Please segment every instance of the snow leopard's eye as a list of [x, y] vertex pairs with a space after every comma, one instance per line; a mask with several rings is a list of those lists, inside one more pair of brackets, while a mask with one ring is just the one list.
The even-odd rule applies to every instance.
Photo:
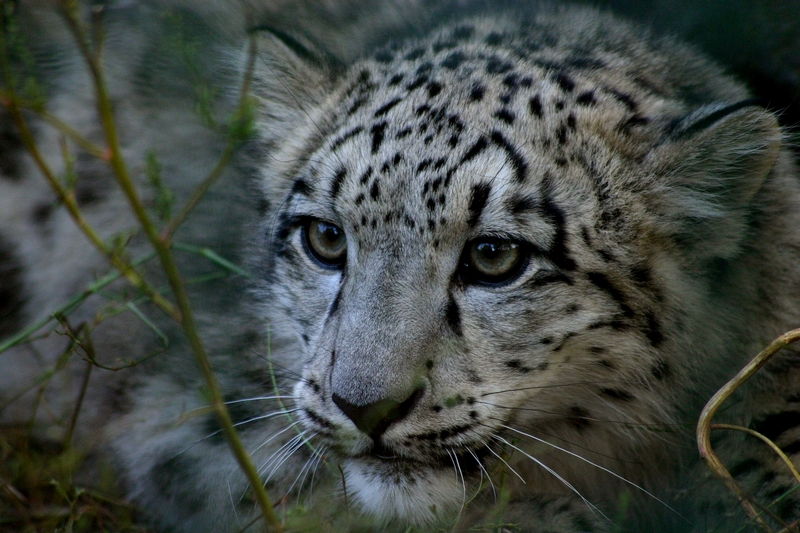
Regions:
[[331, 223], [316, 219], [310, 219], [303, 227], [303, 241], [306, 252], [317, 263], [324, 268], [335, 269], [341, 268], [346, 261], [347, 245], [345, 233], [341, 228]]
[[510, 239], [494, 238], [480, 238], [467, 243], [462, 259], [462, 274], [467, 281], [487, 285], [498, 285], [513, 279], [521, 273], [527, 263], [528, 256], [525, 252], [523, 244]]

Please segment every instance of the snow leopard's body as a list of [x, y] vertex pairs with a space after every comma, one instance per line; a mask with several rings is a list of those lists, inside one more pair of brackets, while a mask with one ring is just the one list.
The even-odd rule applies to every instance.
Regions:
[[[506, 526], [524, 531], [606, 531], [618, 526], [630, 531], [732, 531], [744, 523], [732, 496], [706, 474], [694, 447], [694, 425], [705, 401], [767, 342], [800, 323], [800, 179], [775, 116], [751, 102], [748, 90], [693, 50], [590, 9], [531, 9], [457, 17], [429, 31], [364, 52], [360, 60], [337, 62], [311, 39], [269, 28], [260, 35], [251, 92], [259, 102], [258, 135], [248, 148], [260, 213], [220, 191], [247, 181], [240, 171], [214, 192], [183, 237], [237, 255], [234, 244], [245, 241], [256, 282], [196, 288], [205, 338], [244, 441], [274, 498], [295, 500], [314, 473], [319, 511], [342, 527], [345, 502], [376, 528]], [[99, 430], [131, 496], [164, 527], [185, 531], [237, 531], [255, 515], [243, 478], [216, 427], [191, 359], [177, 337], [168, 351], [117, 383], [97, 384], [85, 425]], [[755, 428], [776, 441], [797, 462], [800, 451], [800, 361], [788, 350], [758, 374], [719, 419]], [[745, 487], [766, 504], [792, 490], [792, 477], [774, 453], [732, 433], [718, 433], [714, 444]], [[97, 330], [97, 350], [109, 359], [149, 352], [148, 327], [125, 315]], [[41, 201], [22, 198], [36, 171], [26, 167], [4, 183], [0, 201], [22, 212], [41, 213]], [[487, 277], [471, 252], [486, 244], [517, 249], [520, 259], [501, 274]], [[128, 225], [114, 195], [84, 204], [92, 221], [109, 220], [108, 233]], [[343, 255], [325, 256], [308, 236], [320, 223], [347, 241]], [[788, 523], [800, 516], [797, 491], [773, 505], [775, 517]], [[40, 227], [68, 231], [58, 212], [37, 217]], [[45, 253], [20, 240], [7, 255]], [[73, 282], [60, 284], [65, 297], [87, 280], [79, 269]], [[188, 174], [177, 155], [168, 163], [177, 176]], [[2, 356], [23, 361], [27, 347]], [[204, 270], [191, 255], [184, 268]]]

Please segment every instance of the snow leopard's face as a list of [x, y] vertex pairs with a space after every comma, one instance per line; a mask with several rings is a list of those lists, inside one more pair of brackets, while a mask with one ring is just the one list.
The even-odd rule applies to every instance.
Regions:
[[[732, 219], [716, 227], [703, 227], [703, 190], [685, 212], [676, 212], [675, 199], [692, 196], [692, 183], [665, 182], [694, 156], [687, 147], [713, 151], [726, 148], [720, 132], [707, 131], [721, 121], [759, 120], [757, 112], [713, 109], [686, 120], [693, 108], [675, 97], [681, 92], [642, 63], [635, 79], [617, 66], [626, 52], [547, 40], [546, 34], [515, 38], [501, 23], [453, 26], [423, 42], [382, 51], [348, 71], [319, 103], [302, 108], [302, 117], [277, 155], [285, 183], [269, 225], [273, 261], [269, 268], [270, 298], [280, 309], [276, 324], [289, 325], [299, 338], [303, 373], [294, 390], [300, 418], [311, 436], [342, 459], [347, 488], [367, 512], [428, 523], [457, 510], [491, 469], [503, 468], [541, 486], [552, 482], [541, 459], [552, 452], [536, 436], [546, 434], [570, 443], [591, 443], [594, 432], [614, 432], [664, 423], [672, 408], [663, 402], [677, 379], [672, 333], [698, 292], [696, 258], [726, 255], [740, 229]], [[775, 124], [764, 118], [763, 132], [772, 133]], [[704, 98], [723, 98], [709, 89]]]

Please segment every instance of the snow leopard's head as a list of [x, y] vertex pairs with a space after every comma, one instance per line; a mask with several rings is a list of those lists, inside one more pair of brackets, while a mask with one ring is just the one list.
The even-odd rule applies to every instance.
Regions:
[[460, 508], [479, 482], [506, 468], [509, 482], [520, 490], [569, 490], [553, 481], [553, 459], [582, 468], [573, 455], [588, 447], [618, 458], [629, 450], [605, 450], [603, 434], [640, 435], [639, 428], [666, 423], [676, 406], [677, 384], [686, 374], [686, 339], [704, 306], [708, 265], [736, 256], [745, 238], [749, 207], [778, 155], [781, 135], [774, 118], [759, 108], [739, 104], [747, 93], [691, 51], [665, 41], [648, 42], [633, 28], [593, 11], [577, 10], [527, 21], [467, 19], [420, 39], [390, 45], [349, 67], [333, 66], [309, 44], [282, 34], [264, 35], [259, 46], [256, 93], [262, 99], [263, 193], [271, 204], [263, 226], [267, 236], [265, 297], [273, 311], [273, 335], [296, 336], [296, 360], [303, 373], [294, 388], [299, 417], [313, 439], [330, 447], [341, 460], [348, 489], [368, 513], [429, 523]]

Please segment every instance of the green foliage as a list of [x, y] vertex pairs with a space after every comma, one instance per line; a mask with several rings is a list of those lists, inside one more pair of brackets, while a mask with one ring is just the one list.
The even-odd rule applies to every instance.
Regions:
[[155, 152], [152, 150], [148, 152], [146, 160], [146, 174], [150, 185], [155, 191], [155, 211], [159, 219], [163, 221], [169, 221], [172, 217], [172, 210], [176, 200], [174, 192], [167, 187], [163, 182], [162, 177], [162, 167], [158, 160]]

